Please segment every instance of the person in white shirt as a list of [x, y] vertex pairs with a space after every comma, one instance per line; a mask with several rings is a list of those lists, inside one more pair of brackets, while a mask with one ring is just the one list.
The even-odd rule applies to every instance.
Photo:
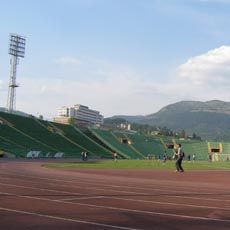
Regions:
[[176, 171], [179, 172], [184, 172], [184, 170], [182, 166], [182, 162], [184, 157], [184, 153], [182, 149], [181, 144], [178, 144], [179, 146], [177, 153], [177, 159], [175, 164], [176, 166]]

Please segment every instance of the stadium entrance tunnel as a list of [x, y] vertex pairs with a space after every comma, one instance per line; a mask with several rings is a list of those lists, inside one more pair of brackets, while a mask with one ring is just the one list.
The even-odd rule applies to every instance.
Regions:
[[125, 138], [121, 138], [121, 143], [124, 144], [131, 144], [131, 141], [129, 139]]
[[221, 152], [219, 148], [211, 148], [211, 152], [214, 153], [220, 153]]

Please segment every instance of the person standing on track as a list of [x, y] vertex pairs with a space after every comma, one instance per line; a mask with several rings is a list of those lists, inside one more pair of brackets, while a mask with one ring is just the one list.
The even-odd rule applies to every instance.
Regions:
[[182, 166], [182, 162], [184, 157], [184, 153], [182, 149], [181, 144], [178, 144], [179, 146], [177, 153], [177, 159], [175, 164], [176, 166], [176, 171], [179, 172], [184, 172], [184, 170]]

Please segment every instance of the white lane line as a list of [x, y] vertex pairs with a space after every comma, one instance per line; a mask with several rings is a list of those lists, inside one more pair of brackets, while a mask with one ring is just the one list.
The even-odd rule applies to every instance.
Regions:
[[51, 200], [46, 198], [42, 198], [27, 196], [19, 195], [11, 193], [8, 193], [8, 195], [15, 196], [15, 197], [26, 198], [36, 200], [48, 201], [52, 203], [52, 202], [68, 204], [75, 205], [90, 207], [92, 207], [100, 209], [106, 209], [118, 211], [136, 213], [147, 214], [157, 216], [161, 216], [174, 217], [178, 218], [187, 219], [202, 220], [206, 221], [223, 222], [230, 223], [230, 220], [228, 219], [220, 219], [207, 217], [193, 216], [184, 215], [178, 214], [169, 213], [157, 212], [147, 211], [134, 209], [120, 208], [109, 206], [97, 205], [80, 203], [68, 201], [63, 201]]
[[[0, 182], [0, 185], [11, 186], [22, 188], [42, 190], [47, 191], [58, 192], [67, 194], [72, 195], [91, 195], [89, 194], [83, 193], [69, 192], [61, 190], [45, 189], [35, 187], [27, 186], [17, 185], [5, 183]], [[110, 191], [115, 192], [119, 192], [127, 194], [140, 195], [146, 195], [150, 196], [153, 194], [147, 193], [140, 193], [124, 191], [120, 191], [105, 189], [98, 188], [92, 187], [83, 187], [83, 189], [89, 189], [102, 191], [106, 191], [106, 192]], [[63, 185], [58, 185], [61, 186]], [[71, 186], [74, 187], [76, 186]], [[56, 183], [55, 185], [57, 185]], [[65, 187], [67, 187], [66, 185]], [[121, 193], [120, 195], [122, 195]], [[54, 195], [55, 197], [55, 194]]]
[[[203, 198], [195, 197], [191, 197], [183, 195], [163, 194], [163, 195], [168, 197], [183, 198], [194, 200], [198, 200], [217, 201], [222, 202], [222, 201], [226, 202], [230, 202], [230, 200], [223, 199], [225, 200], [219, 199], [210, 198], [202, 197]], [[46, 189], [30, 187], [26, 186], [14, 185], [9, 184], [5, 184], [0, 182], [0, 184], [4, 185], [13, 186], [17, 186], [23, 188], [33, 189], [37, 189], [43, 191], [47, 191], [64, 193], [72, 195], [87, 195], [84, 193], [68, 192], [61, 190]], [[127, 194], [141, 195], [145, 195], [150, 196], [154, 194], [145, 193], [141, 193], [128, 191], [119, 190], [118, 192], [124, 193]], [[108, 191], [117, 192], [116, 190], [112, 190], [99, 188], [91, 187], [84, 187], [84, 189], [90, 189], [102, 191]], [[68, 187], [79, 188], [77, 185], [73, 185], [69, 186], [61, 184], [58, 184], [58, 186], [64, 187]], [[204, 195], [215, 195], [217, 194], [211, 193], [207, 193]], [[167, 191], [169, 190], [155, 189], [154, 190], [163, 191]], [[49, 185], [57, 185], [56, 183], [49, 183]], [[134, 188], [136, 187], [132, 187], [124, 186], [127, 188]], [[39, 179], [43, 179], [47, 180], [47, 178], [41, 178]], [[193, 195], [190, 193], [186, 195]], [[225, 194], [224, 194], [224, 196], [230, 196]], [[70, 200], [74, 200], [76, 198], [74, 198]], [[63, 182], [63, 180], [61, 180], [59, 181]], [[195, 195], [200, 195], [196, 193]], [[50, 179], [51, 181], [54, 179]], [[111, 185], [111, 187], [113, 186], [115, 185]], [[122, 188], [121, 186], [118, 187]]]
[[[59, 190], [48, 189], [33, 187], [29, 186], [17, 185], [5, 183], [1, 183], [0, 181], [0, 185], [8, 186], [13, 187], [15, 187], [29, 189], [35, 190], [46, 191], [60, 193], [71, 195], [84, 195], [81, 193], [71, 192]], [[60, 194], [51, 194], [54, 196], [58, 196]]]
[[[20, 174], [19, 176], [27, 178], [37, 179], [49, 181], [54, 181], [68, 183], [72, 183], [70, 184], [74, 187], [76, 187], [71, 184], [78, 182], [76, 183], [80, 184], [87, 184], [87, 182], [81, 182], [77, 180], [76, 181], [68, 180], [56, 179], [50, 178], [36, 177], [32, 176], [28, 176]], [[196, 192], [186, 191], [167, 189], [168, 190], [164, 189], [151, 188], [147, 189], [143, 189], [146, 190], [157, 191], [166, 192], [170, 192], [183, 194], [187, 195], [189, 192], [189, 194], [200, 195]], [[87, 188], [92, 189], [92, 188], [96, 190], [111, 191], [116, 192], [129, 193], [127, 194], [134, 193], [130, 191], [112, 190], [105, 189], [92, 187], [91, 187], [83, 187], [87, 189]], [[140, 189], [137, 187], [122, 186], [120, 187], [131, 189]], [[135, 194], [144, 195], [152, 195], [148, 193], [134, 192]], [[214, 193], [206, 193], [205, 191], [205, 195], [217, 195]], [[94, 185], [98, 186], [98, 184], [96, 183], [89, 183]], [[15, 174], [8, 174], [10, 175], [14, 175], [15, 177]], [[109, 187], [114, 185], [107, 185]], [[168, 195], [170, 194], [166, 194], [164, 195]]]
[[[170, 202], [152, 201], [136, 199], [129, 198], [125, 198], [115, 197], [110, 195], [106, 196], [91, 196], [89, 195], [91, 194], [75, 193], [62, 191], [56, 190], [52, 190], [53, 192], [62, 193], [70, 195], [77, 195], [88, 196], [90, 197], [83, 197], [71, 198], [57, 199], [53, 199], [53, 201], [66, 201], [83, 200], [97, 198], [117, 199], [127, 201], [131, 201], [147, 203], [151, 203], [165, 205], [170, 205], [186, 207], [193, 207], [207, 209], [212, 209], [221, 210], [230, 211], [230, 208], [226, 208], [209, 206], [205, 206], [188, 204], [178, 203]], [[34, 187], [23, 186], [11, 184], [4, 183], [0, 183], [0, 185], [12, 187], [23, 188], [27, 189], [40, 190], [48, 190], [46, 189], [41, 189]], [[56, 194], [52, 195], [55, 196], [55, 195]]]
[[[171, 190], [152, 188], [146, 188], [130, 186], [122, 185], [120, 186], [116, 185], [112, 185], [92, 182], [88, 182], [84, 181], [89, 179], [88, 178], [83, 180], [83, 182], [78, 180], [83, 178], [77, 176], [76, 180], [65, 180], [64, 178], [62, 179], [52, 178], [48, 178], [33, 176], [29, 176], [25, 174], [22, 174], [20, 173], [19, 177], [20, 176], [27, 178], [38, 179], [42, 180], [59, 181], [69, 183], [75, 183], [76, 181], [79, 183], [85, 184], [100, 185], [108, 187], [121, 187], [130, 189], [149, 190], [164, 191], [168, 192], [169, 191], [173, 192], [178, 193], [178, 192], [186, 194], [188, 193], [197, 195], [197, 192], [192, 192], [191, 193], [191, 188], [195, 190], [196, 191], [196, 186], [194, 189], [194, 187], [190, 185], [190, 186], [186, 188], [190, 190], [188, 191], [181, 191], [180, 189], [176, 190]], [[3, 172], [7, 175], [9, 175], [18, 176], [18, 174], [15, 174], [15, 172], [11, 170], [10, 173], [7, 173]], [[205, 193], [205, 195], [214, 195], [216, 194], [210, 193], [206, 193], [206, 189], [203, 193]], [[158, 182], [162, 182], [160, 181], [155, 179], [151, 179], [151, 182], [155, 181]], [[165, 185], [158, 185], [160, 186], [164, 186], [165, 188]], [[183, 186], [183, 190], [185, 188], [184, 184]], [[167, 180], [167, 181], [164, 182], [172, 182]], [[201, 190], [200, 192], [202, 193]], [[230, 195], [225, 195], [228, 196]], [[2, 175], [2, 172], [1, 173]]]
[[[120, 208], [109, 206], [98, 205], [81, 203], [68, 201], [58, 200], [54, 200], [46, 198], [41, 198], [28, 196], [20, 195], [9, 193], [3, 193], [5, 194], [12, 195], [18, 197], [27, 198], [31, 199], [47, 201], [61, 203], [78, 205], [82, 206], [93, 207], [99, 208], [116, 210], [123, 211], [135, 212], [152, 214], [169, 216], [184, 217], [188, 218], [190, 217], [193, 219], [197, 219], [195, 218], [201, 219], [205, 219], [210, 220], [230, 222], [230, 220], [216, 219], [214, 218], [198, 217], [183, 215], [174, 214], [166, 213], [154, 212], [141, 210], [129, 209], [124, 208]], [[176, 204], [172, 203], [156, 202], [150, 201], [151, 203], [155, 203], [163, 205], [163, 204], [172, 205], [186, 206], [190, 206], [198, 208], [215, 209], [215, 210], [219, 209], [221, 210], [230, 211], [230, 209], [224, 208], [213, 207], [207, 206], [190, 205]], [[125, 199], [121, 198], [121, 200], [123, 200], [138, 201], [134, 199]], [[137, 202], [142, 202], [145, 200], [137, 200], [139, 201]]]
[[[215, 166], [211, 165], [213, 166], [208, 166], [209, 168], [213, 168], [218, 169], [220, 170], [214, 170], [216, 171], [225, 172], [230, 170], [228, 167], [221, 167]], [[212, 170], [206, 170], [209, 171], [214, 171]]]
[[[41, 177], [33, 176], [29, 176], [25, 174], [20, 174], [20, 175], [13, 173], [4, 173], [7, 175], [19, 176], [27, 178], [36, 179], [44, 180], [55, 181], [67, 183], [72, 183], [70, 184], [76, 183], [76, 181], [79, 183], [86, 184], [97, 185], [101, 185], [107, 187], [121, 187], [131, 189], [148, 190], [154, 190], [159, 191], [157, 190], [164, 191], [169, 191], [169, 190], [153, 188], [146, 188], [138, 187], [123, 185], [120, 186], [116, 185], [106, 184], [91, 182], [87, 182], [84, 180], [83, 182], [78, 180], [81, 179], [82, 181], [82, 178], [78, 176], [76, 180], [69, 180], [62, 179]], [[176, 190], [172, 190], [170, 189], [171, 192], [179, 193], [178, 192], [184, 193], [188, 193], [187, 191], [181, 191], [180, 189]], [[191, 188], [189, 186], [189, 193], [191, 194], [197, 194], [197, 192], [191, 192]], [[151, 182], [154, 181], [159, 182], [159, 180], [152, 180], [151, 178]], [[165, 186], [164, 184], [163, 186]], [[196, 189], [195, 187], [194, 189]], [[184, 186], [183, 187], [184, 189]]]
[[119, 226], [107, 224], [104, 224], [96, 222], [86, 221], [77, 219], [67, 218], [50, 215], [40, 214], [42, 213], [31, 212], [19, 210], [6, 208], [0, 207], [0, 210], [5, 211], [17, 213], [29, 215], [51, 219], [59, 220], [63, 221], [79, 223], [84, 224], [93, 225], [95, 226], [106, 227], [110, 229], [112, 228], [116, 229], [129, 230], [138, 230], [140, 229], [125, 227]]
[[96, 199], [101, 198], [105, 198], [105, 196], [91, 196], [87, 197], [83, 197], [73, 198], [60, 199], [56, 199], [56, 201], [66, 201], [81, 200]]
[[[163, 195], [171, 197], [183, 197], [188, 199], [214, 201], [218, 201], [222, 202], [222, 201], [226, 202], [230, 202], [230, 200], [222, 199], [207, 198], [203, 197], [202, 198], [185, 196], [179, 196], [175, 195], [163, 194]], [[123, 188], [121, 187], [128, 188], [138, 189], [147, 190], [164, 191], [169, 192], [167, 191], [174, 192], [179, 192], [176, 190], [170, 190], [151, 188], [143, 188], [130, 186], [120, 185], [122, 186], [114, 185], [102, 184], [103, 186], [112, 187], [118, 187]], [[37, 177], [25, 175], [20, 174], [20, 176], [27, 178], [30, 178], [43, 180], [54, 181], [65, 182], [73, 184], [74, 182], [76, 185], [76, 181], [65, 181], [67, 180], [49, 178]], [[91, 182], [92, 183], [86, 182], [79, 182], [79, 180], [78, 179], [77, 183], [86, 184], [93, 184], [98, 186], [100, 184]], [[94, 190], [96, 190], [111, 191], [116, 192], [116, 190], [101, 189], [103, 188], [98, 189], [94, 187], [93, 188]], [[153, 194], [139, 193], [136, 192], [135, 194], [138, 195], [151, 195]], [[196, 195], [200, 195], [200, 194], [189, 191], [189, 195], [192, 194]], [[205, 193], [205, 195], [216, 195], [216, 193]], [[133, 192], [123, 191], [119, 190], [119, 192], [127, 193], [131, 193]], [[186, 191], [180, 191], [180, 193], [182, 193], [186, 195], [188, 195]], [[14, 175], [15, 177], [15, 174], [10, 173], [6, 173], [6, 175]], [[86, 189], [93, 189], [91, 188], [93, 187], [83, 187]], [[223, 196], [230, 196], [227, 194], [220, 194]], [[58, 186], [67, 187], [66, 185], [60, 185]], [[55, 185], [57, 184], [51, 183], [48, 184], [51, 185]], [[73, 185], [70, 186], [73, 187], [77, 187], [79, 186]], [[19, 180], [24, 180], [22, 179], [16, 178]], [[0, 178], [3, 179], [8, 179], [6, 178]]]
[[149, 203], [165, 205], [179, 206], [188, 207], [192, 207], [206, 209], [212, 209], [219, 210], [230, 211], [230, 208], [226, 208], [211, 206], [199, 205], [185, 204], [179, 203], [167, 202], [155, 201], [143, 200], [128, 198], [121, 198], [117, 197], [105, 196], [104, 198], [120, 200], [140, 202], [143, 203]]
[[[195, 200], [210, 201], [224, 202], [227, 203], [225, 202], [230, 202], [230, 200], [222, 199], [211, 198], [201, 197], [193, 197], [181, 195], [176, 196], [178, 195], [165, 195], [165, 197], [181, 198], [189, 199], [192, 200], [190, 199]], [[225, 195], [220, 195], [223, 196], [227, 196]], [[198, 193], [197, 195], [199, 195]]]
[[[0, 185], [12, 187], [22, 188], [36, 190], [46, 191], [50, 191], [58, 193], [62, 193], [70, 195], [81, 195], [86, 196], [88, 197], [83, 197], [59, 199], [52, 199], [55, 201], [66, 201], [83, 200], [99, 198], [114, 199], [129, 201], [132, 201], [146, 203], [152, 203], [166, 205], [171, 205], [187, 207], [192, 207], [208, 209], [215, 209], [229, 211], [230, 209], [228, 208], [216, 207], [210, 206], [206, 206], [187, 204], [180, 203], [168, 202], [153, 201], [136, 199], [129, 198], [125, 198], [115, 197], [110, 195], [106, 196], [91, 196], [88, 194], [79, 193], [55, 190], [46, 189], [36, 188], [38, 187], [24, 186], [11, 184], [3, 183], [0, 182]], [[184, 198], [184, 196], [176, 196], [166, 195], [169, 197]], [[0, 194], [6, 194], [8, 193], [0, 192]], [[53, 196], [55, 197], [55, 193]]]
[[[150, 196], [153, 194], [149, 193], [144, 193], [138, 192], [126, 191], [119, 189], [121, 190], [108, 189], [104, 188], [103, 190], [103, 188], [99, 188], [93, 187], [87, 186], [89, 187], [80, 187], [83, 189], [89, 189], [103, 191], [109, 192], [107, 191], [114, 192], [119, 192], [125, 194], [143, 195], [147, 195]], [[71, 185], [71, 188], [72, 187], [77, 188], [75, 187], [80, 188], [77, 185]], [[58, 184], [58, 186], [67, 187], [70, 187], [70, 186], [62, 185]], [[75, 181], [74, 183], [78, 182], [76, 183], [80, 184], [78, 183], [83, 184], [85, 184], [78, 181]], [[39, 176], [39, 179], [49, 180], [50, 179], [44, 178], [40, 178]], [[64, 180], [57, 180], [60, 182], [67, 182]], [[160, 189], [153, 189], [151, 190], [163, 191]], [[76, 193], [79, 194], [84, 195], [84, 193]], [[57, 184], [48, 183], [54, 185], [56, 185], [57, 187]], [[165, 191], [169, 192], [168, 191], [168, 190], [162, 190]], [[0, 184], [4, 184], [2, 183], [0, 182]], [[51, 178], [50, 180], [53, 181]], [[174, 191], [177, 192], [179, 191]], [[26, 175], [25, 177], [27, 177]], [[172, 191], [171, 189], [170, 191]], [[72, 194], [74, 194], [73, 192]]]

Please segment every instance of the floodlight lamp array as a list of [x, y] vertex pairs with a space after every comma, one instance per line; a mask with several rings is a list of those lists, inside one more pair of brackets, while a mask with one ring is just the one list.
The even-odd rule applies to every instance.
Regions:
[[9, 54], [17, 57], [20, 57], [24, 58], [25, 52], [25, 45], [26, 39], [23, 37], [15, 34], [11, 34], [10, 37], [9, 50]]

